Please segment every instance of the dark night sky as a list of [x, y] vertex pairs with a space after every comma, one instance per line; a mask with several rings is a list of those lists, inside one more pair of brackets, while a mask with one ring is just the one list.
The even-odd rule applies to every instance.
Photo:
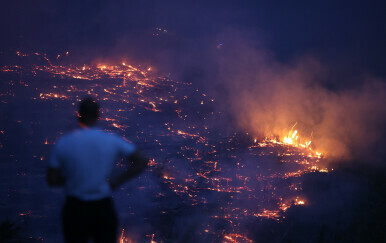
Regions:
[[[155, 53], [166, 51], [181, 52], [185, 55], [190, 52], [204, 51], [203, 46], [212, 44], [209, 40], [214, 40], [225, 29], [230, 28], [253, 33], [256, 41], [261, 43], [275, 54], [279, 60], [283, 61], [306, 54], [311, 54], [338, 69], [356, 73], [369, 73], [385, 77], [386, 51], [386, 40], [385, 1], [307, 1], [303, 0], [287, 1], [230, 1], [224, 0], [206, 1], [202, 0], [190, 1], [173, 1], [77, 0], [45, 1], [5, 0], [0, 11], [0, 26], [1, 30], [0, 49], [4, 51], [11, 50], [33, 50], [54, 53], [67, 50], [88, 55], [92, 58], [99, 55], [107, 56], [112, 53], [129, 53], [136, 58], [152, 59]], [[159, 37], [155, 42], [152, 34], [156, 27], [167, 29], [169, 34]], [[226, 44], [226, 39], [218, 40]]]

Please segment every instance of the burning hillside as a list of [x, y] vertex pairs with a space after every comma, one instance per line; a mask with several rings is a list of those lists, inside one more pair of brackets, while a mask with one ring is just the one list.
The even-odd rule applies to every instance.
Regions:
[[[92, 94], [100, 100], [102, 105], [101, 129], [117, 133], [138, 144], [152, 159], [149, 172], [121, 189], [115, 196], [118, 201], [118, 210], [123, 216], [121, 242], [253, 242], [253, 232], [245, 226], [245, 222], [260, 222], [266, 220], [280, 222], [285, 218], [288, 208], [308, 205], [308, 200], [302, 193], [302, 174], [318, 171], [324, 173], [329, 171], [320, 164], [324, 156], [313, 144], [311, 135], [301, 136], [294, 123], [282, 128], [283, 133], [265, 137], [253, 137], [253, 131], [243, 131], [221, 127], [219, 121], [225, 119], [224, 114], [213, 109], [217, 101], [209, 96], [205, 91], [195, 88], [189, 83], [177, 82], [168, 78], [156, 76], [149, 68], [134, 67], [124, 62], [118, 65], [92, 64], [78, 66], [60, 64], [60, 57], [53, 63], [47, 56], [37, 53], [28, 55], [17, 52], [18, 58], [35, 57], [31, 63], [1, 66], [2, 91], [0, 102], [3, 111], [16, 104], [23, 104], [23, 116], [17, 112], [8, 115], [1, 131], [1, 152], [11, 172], [7, 179], [13, 181], [22, 181], [12, 188], [13, 201], [8, 212], [17, 214], [25, 220], [39, 224], [50, 222], [53, 212], [58, 212], [60, 205], [51, 204], [45, 209], [16, 198], [27, 198], [32, 189], [27, 183], [42, 176], [50, 149], [60, 135], [75, 127], [74, 105], [86, 94]], [[45, 229], [41, 236], [49, 240], [61, 236], [54, 230]], [[20, 146], [12, 143], [13, 135], [22, 133]], [[34, 233], [34, 225], [29, 225], [29, 231]], [[61, 192], [55, 192], [56, 201]], [[42, 187], [36, 191], [47, 190]], [[116, 167], [124, 166], [119, 162]], [[60, 119], [56, 124], [51, 122]]]

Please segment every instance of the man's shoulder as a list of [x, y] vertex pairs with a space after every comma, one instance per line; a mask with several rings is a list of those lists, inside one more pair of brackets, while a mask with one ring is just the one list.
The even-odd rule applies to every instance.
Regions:
[[104, 143], [109, 141], [112, 142], [120, 142], [124, 140], [123, 138], [114, 133], [111, 133], [98, 128], [93, 128], [89, 129], [78, 129], [63, 135], [58, 139], [57, 144], [59, 146], [66, 146], [66, 144], [71, 144], [75, 141], [78, 141], [84, 139], [88, 140], [91, 139], [97, 142], [97, 141], [104, 142]]
[[101, 129], [97, 128], [93, 128], [86, 132], [88, 134], [91, 136], [95, 136], [104, 138], [105, 139], [118, 139], [120, 138], [117, 134], [105, 131]]

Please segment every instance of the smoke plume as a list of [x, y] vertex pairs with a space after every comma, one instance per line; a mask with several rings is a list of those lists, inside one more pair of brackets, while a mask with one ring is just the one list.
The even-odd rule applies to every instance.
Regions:
[[291, 129], [294, 124], [301, 137], [311, 139], [313, 148], [327, 154], [330, 158], [341, 159], [352, 159], [373, 153], [375, 148], [383, 147], [377, 145], [385, 134], [384, 124], [386, 119], [385, 98], [386, 86], [384, 82], [375, 78], [363, 78], [360, 84], [350, 85], [350, 80], [339, 81], [351, 88], [341, 89], [326, 88], [324, 84], [332, 77], [328, 66], [323, 64], [314, 57], [310, 56], [304, 56], [290, 61], [280, 62], [270, 52], [239, 37], [228, 38], [228, 46], [216, 51], [215, 55], [219, 61], [218, 66], [219, 82], [215, 84], [218, 97], [232, 114], [238, 126], [259, 138], [267, 136], [280, 136]]

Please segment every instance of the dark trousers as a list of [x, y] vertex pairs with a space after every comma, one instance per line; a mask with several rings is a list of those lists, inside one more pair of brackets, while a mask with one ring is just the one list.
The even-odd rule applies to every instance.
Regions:
[[107, 198], [94, 201], [83, 201], [73, 197], [67, 197], [62, 213], [62, 220], [64, 235], [66, 243], [87, 243], [90, 238], [96, 243], [116, 243], [117, 235], [117, 218], [113, 203], [111, 198]]

